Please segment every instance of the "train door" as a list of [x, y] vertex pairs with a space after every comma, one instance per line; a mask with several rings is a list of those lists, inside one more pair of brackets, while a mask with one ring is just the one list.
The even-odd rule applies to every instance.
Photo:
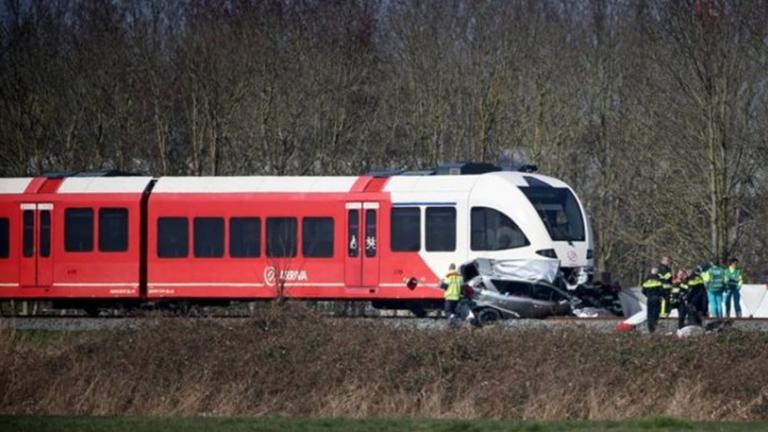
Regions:
[[346, 210], [345, 285], [351, 288], [361, 287], [372, 288], [378, 286], [379, 280], [379, 214], [379, 202], [347, 202]]
[[362, 260], [360, 252], [361, 248], [360, 234], [362, 203], [358, 202], [348, 202], [346, 205], [346, 216], [345, 257], [345, 286], [350, 288], [362, 286]]
[[364, 227], [362, 226], [364, 243], [363, 247], [362, 284], [365, 287], [376, 287], [379, 283], [379, 230], [379, 222], [378, 217], [379, 213], [379, 203], [375, 202], [363, 202]]
[[22, 203], [20, 206], [22, 226], [21, 233], [22, 238], [21, 247], [19, 275], [20, 285], [23, 287], [32, 287], [37, 286], [37, 260], [35, 247], [36, 219], [36, 204], [32, 203]]
[[53, 203], [22, 203], [20, 207], [22, 226], [21, 234], [20, 283], [21, 287], [51, 286], [53, 277], [53, 262], [51, 250], [51, 245], [53, 225]]
[[37, 280], [37, 286], [51, 286], [53, 282], [53, 267], [52, 244], [53, 218], [53, 203], [39, 203], [37, 206], [38, 232]]

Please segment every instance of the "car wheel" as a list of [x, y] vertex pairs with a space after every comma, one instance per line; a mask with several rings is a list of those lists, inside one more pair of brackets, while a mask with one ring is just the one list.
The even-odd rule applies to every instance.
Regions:
[[489, 308], [485, 308], [477, 312], [476, 317], [476, 321], [479, 326], [483, 326], [495, 323], [501, 319], [501, 314], [497, 310]]

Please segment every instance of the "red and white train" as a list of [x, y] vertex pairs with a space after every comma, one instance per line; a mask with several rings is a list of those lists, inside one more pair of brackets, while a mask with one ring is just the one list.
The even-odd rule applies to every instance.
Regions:
[[278, 296], [307, 299], [363, 299], [393, 305], [442, 299], [439, 281], [451, 263], [461, 263], [479, 257], [499, 259], [557, 257], [565, 273], [576, 275], [592, 270], [592, 233], [583, 207], [570, 187], [560, 180], [528, 172], [495, 171], [470, 175], [375, 175], [355, 177], [216, 177], [52, 176], [0, 179], [0, 299], [38, 299], [83, 307], [120, 303], [141, 303], [168, 300], [207, 301], [269, 299]]

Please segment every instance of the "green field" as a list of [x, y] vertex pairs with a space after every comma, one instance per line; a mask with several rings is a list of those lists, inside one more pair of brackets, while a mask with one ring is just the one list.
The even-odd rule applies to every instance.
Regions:
[[168, 432], [211, 431], [232, 432], [255, 431], [328, 431], [357, 432], [402, 431], [435, 432], [528, 431], [532, 432], [563, 431], [612, 431], [619, 432], [642, 431], [676, 431], [680, 430], [703, 431], [747, 431], [768, 430], [768, 423], [689, 422], [665, 417], [644, 419], [625, 422], [594, 422], [590, 421], [546, 422], [397, 419], [367, 419], [363, 420], [331, 418], [323, 419], [301, 419], [281, 417], [242, 418], [168, 417], [105, 417], [63, 416], [0, 416], [0, 430], [22, 432], [54, 431], [61, 432], [73, 431], [126, 432]]

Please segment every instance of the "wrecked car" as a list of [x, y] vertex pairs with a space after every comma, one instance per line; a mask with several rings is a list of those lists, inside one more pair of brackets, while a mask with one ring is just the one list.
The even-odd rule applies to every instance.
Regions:
[[559, 261], [552, 259], [530, 260], [507, 260], [477, 259], [462, 265], [461, 270], [467, 285], [465, 296], [478, 324], [483, 325], [502, 319], [517, 318], [542, 318], [561, 315], [574, 315], [582, 317], [591, 317], [621, 314], [621, 307], [614, 288], [599, 285], [580, 287], [576, 290], [568, 290], [559, 271]]

